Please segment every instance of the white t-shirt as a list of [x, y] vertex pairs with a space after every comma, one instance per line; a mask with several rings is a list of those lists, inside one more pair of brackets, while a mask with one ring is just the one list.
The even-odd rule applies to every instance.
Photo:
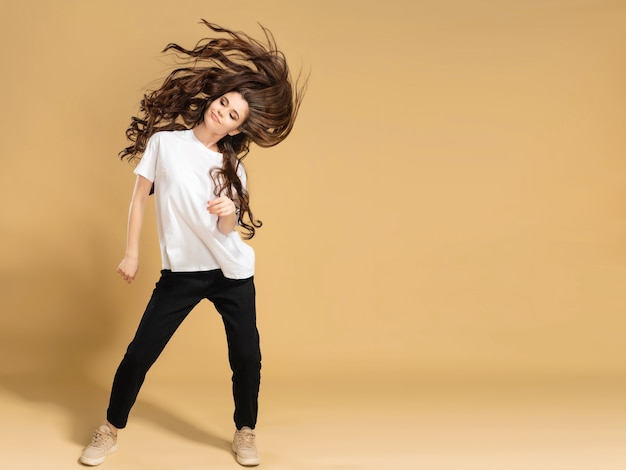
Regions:
[[[255, 257], [253, 249], [243, 241], [236, 230], [225, 236], [217, 228], [218, 217], [207, 211], [208, 201], [215, 199], [213, 182], [210, 176], [211, 169], [222, 166], [222, 154], [208, 149], [196, 137], [192, 130], [157, 132], [149, 140], [142, 158], [134, 173], [154, 182], [156, 215], [160, 244], [163, 269], [181, 272], [202, 271], [221, 269], [226, 278], [243, 279], [253, 276]], [[240, 165], [240, 176], [244, 189], [246, 184], [245, 173]]]

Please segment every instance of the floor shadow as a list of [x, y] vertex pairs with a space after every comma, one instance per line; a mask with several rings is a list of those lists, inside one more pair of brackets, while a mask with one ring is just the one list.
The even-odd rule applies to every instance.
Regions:
[[[17, 270], [0, 269], [0, 282], [3, 286], [3, 295], [0, 299], [0, 311], [9, 312], [0, 319], [0, 387], [28, 402], [58, 406], [67, 416], [68, 428], [63, 430], [69, 441], [85, 446], [95, 428], [104, 421], [110, 392], [105, 377], [97, 384], [92, 378], [105, 352], [110, 355], [111, 344], [119, 341], [119, 322], [125, 315], [114, 293], [120, 290], [118, 277], [110, 276], [103, 281], [100, 274], [106, 269], [110, 269], [110, 258], [105, 247], [95, 241], [90, 251], [95, 255], [90, 269], [81, 271], [78, 267], [63, 262], [66, 253], [49, 254], [49, 259], [42, 261], [38, 270], [25, 269]], [[221, 449], [229, 449], [229, 442], [205, 429], [201, 429], [171, 411], [140, 397], [132, 412], [134, 417], [139, 417], [186, 439]], [[34, 286], [43, 286], [41, 295], [37, 295]], [[141, 312], [135, 312], [138, 323]], [[125, 351], [119, 350], [119, 361]], [[118, 365], [113, 364], [108, 373]], [[114, 378], [111, 372], [110, 384]]]
[[[40, 403], [56, 405], [66, 413], [69, 425], [64, 431], [71, 442], [80, 445], [86, 445], [93, 431], [103, 420], [110, 391], [88, 379], [77, 377], [63, 377], [40, 374], [36, 376], [32, 375], [14, 375], [0, 375], [0, 386], [23, 399], [36, 404]], [[210, 432], [210, 430], [200, 428], [168, 410], [147, 400], [139, 398], [132, 411], [132, 419], [142, 419], [190, 441], [201, 443], [208, 446], [230, 451], [230, 441]]]
[[163, 408], [145, 400], [138, 401], [133, 409], [133, 417], [147, 420], [159, 426], [188, 440], [205, 444], [209, 446], [230, 451], [231, 446], [231, 442], [228, 440], [213, 434], [206, 429], [202, 429]]

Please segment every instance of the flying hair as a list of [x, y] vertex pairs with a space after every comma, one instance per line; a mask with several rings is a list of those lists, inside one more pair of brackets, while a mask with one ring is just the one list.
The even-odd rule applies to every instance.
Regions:
[[239, 92], [249, 105], [249, 116], [239, 128], [241, 132], [233, 136], [227, 135], [218, 142], [218, 150], [223, 154], [223, 167], [214, 169], [211, 175], [216, 187], [215, 196], [226, 195], [234, 201], [238, 209], [238, 222], [245, 232], [246, 238], [252, 238], [262, 222], [254, 218], [249, 205], [249, 196], [238, 175], [239, 167], [249, 151], [250, 141], [261, 147], [271, 147], [283, 141], [291, 132], [303, 98], [307, 83], [307, 79], [293, 81], [284, 54], [278, 49], [273, 35], [269, 29], [261, 26], [265, 42], [257, 40], [242, 32], [236, 32], [202, 20], [203, 24], [220, 37], [201, 39], [191, 50], [174, 43], [168, 44], [162, 52], [172, 52], [180, 59], [180, 65], [165, 78], [160, 88], [146, 93], [141, 101], [137, 115], [132, 117], [125, 134], [131, 144], [119, 153], [120, 158], [131, 162], [140, 159], [151, 136], [156, 132], [191, 129], [203, 121], [206, 108], [212, 102], [228, 92]]

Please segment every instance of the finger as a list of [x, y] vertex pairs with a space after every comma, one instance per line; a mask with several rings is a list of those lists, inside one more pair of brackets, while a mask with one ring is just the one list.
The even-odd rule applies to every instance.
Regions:
[[225, 208], [224, 208], [217, 214], [220, 216], [225, 217], [223, 216], [228, 216], [234, 213], [235, 212], [230, 209], [232, 208], [227, 207]]
[[210, 212], [217, 215], [226, 215], [223, 213], [228, 210], [228, 206], [221, 202], [217, 203], [215, 203], [210, 206], [209, 209]]

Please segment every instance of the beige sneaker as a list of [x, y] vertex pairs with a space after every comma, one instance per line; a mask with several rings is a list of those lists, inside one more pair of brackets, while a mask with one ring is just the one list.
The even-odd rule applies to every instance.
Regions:
[[113, 435], [108, 425], [104, 424], [99, 427], [95, 432], [90, 443], [83, 451], [79, 459], [82, 464], [93, 466], [99, 465], [104, 462], [107, 455], [117, 451], [117, 437]]
[[255, 443], [255, 431], [248, 427], [244, 427], [240, 430], [236, 431], [233, 440], [232, 447], [233, 451], [236, 455], [236, 459], [238, 463], [244, 466], [255, 466], [260, 464], [260, 458]]

